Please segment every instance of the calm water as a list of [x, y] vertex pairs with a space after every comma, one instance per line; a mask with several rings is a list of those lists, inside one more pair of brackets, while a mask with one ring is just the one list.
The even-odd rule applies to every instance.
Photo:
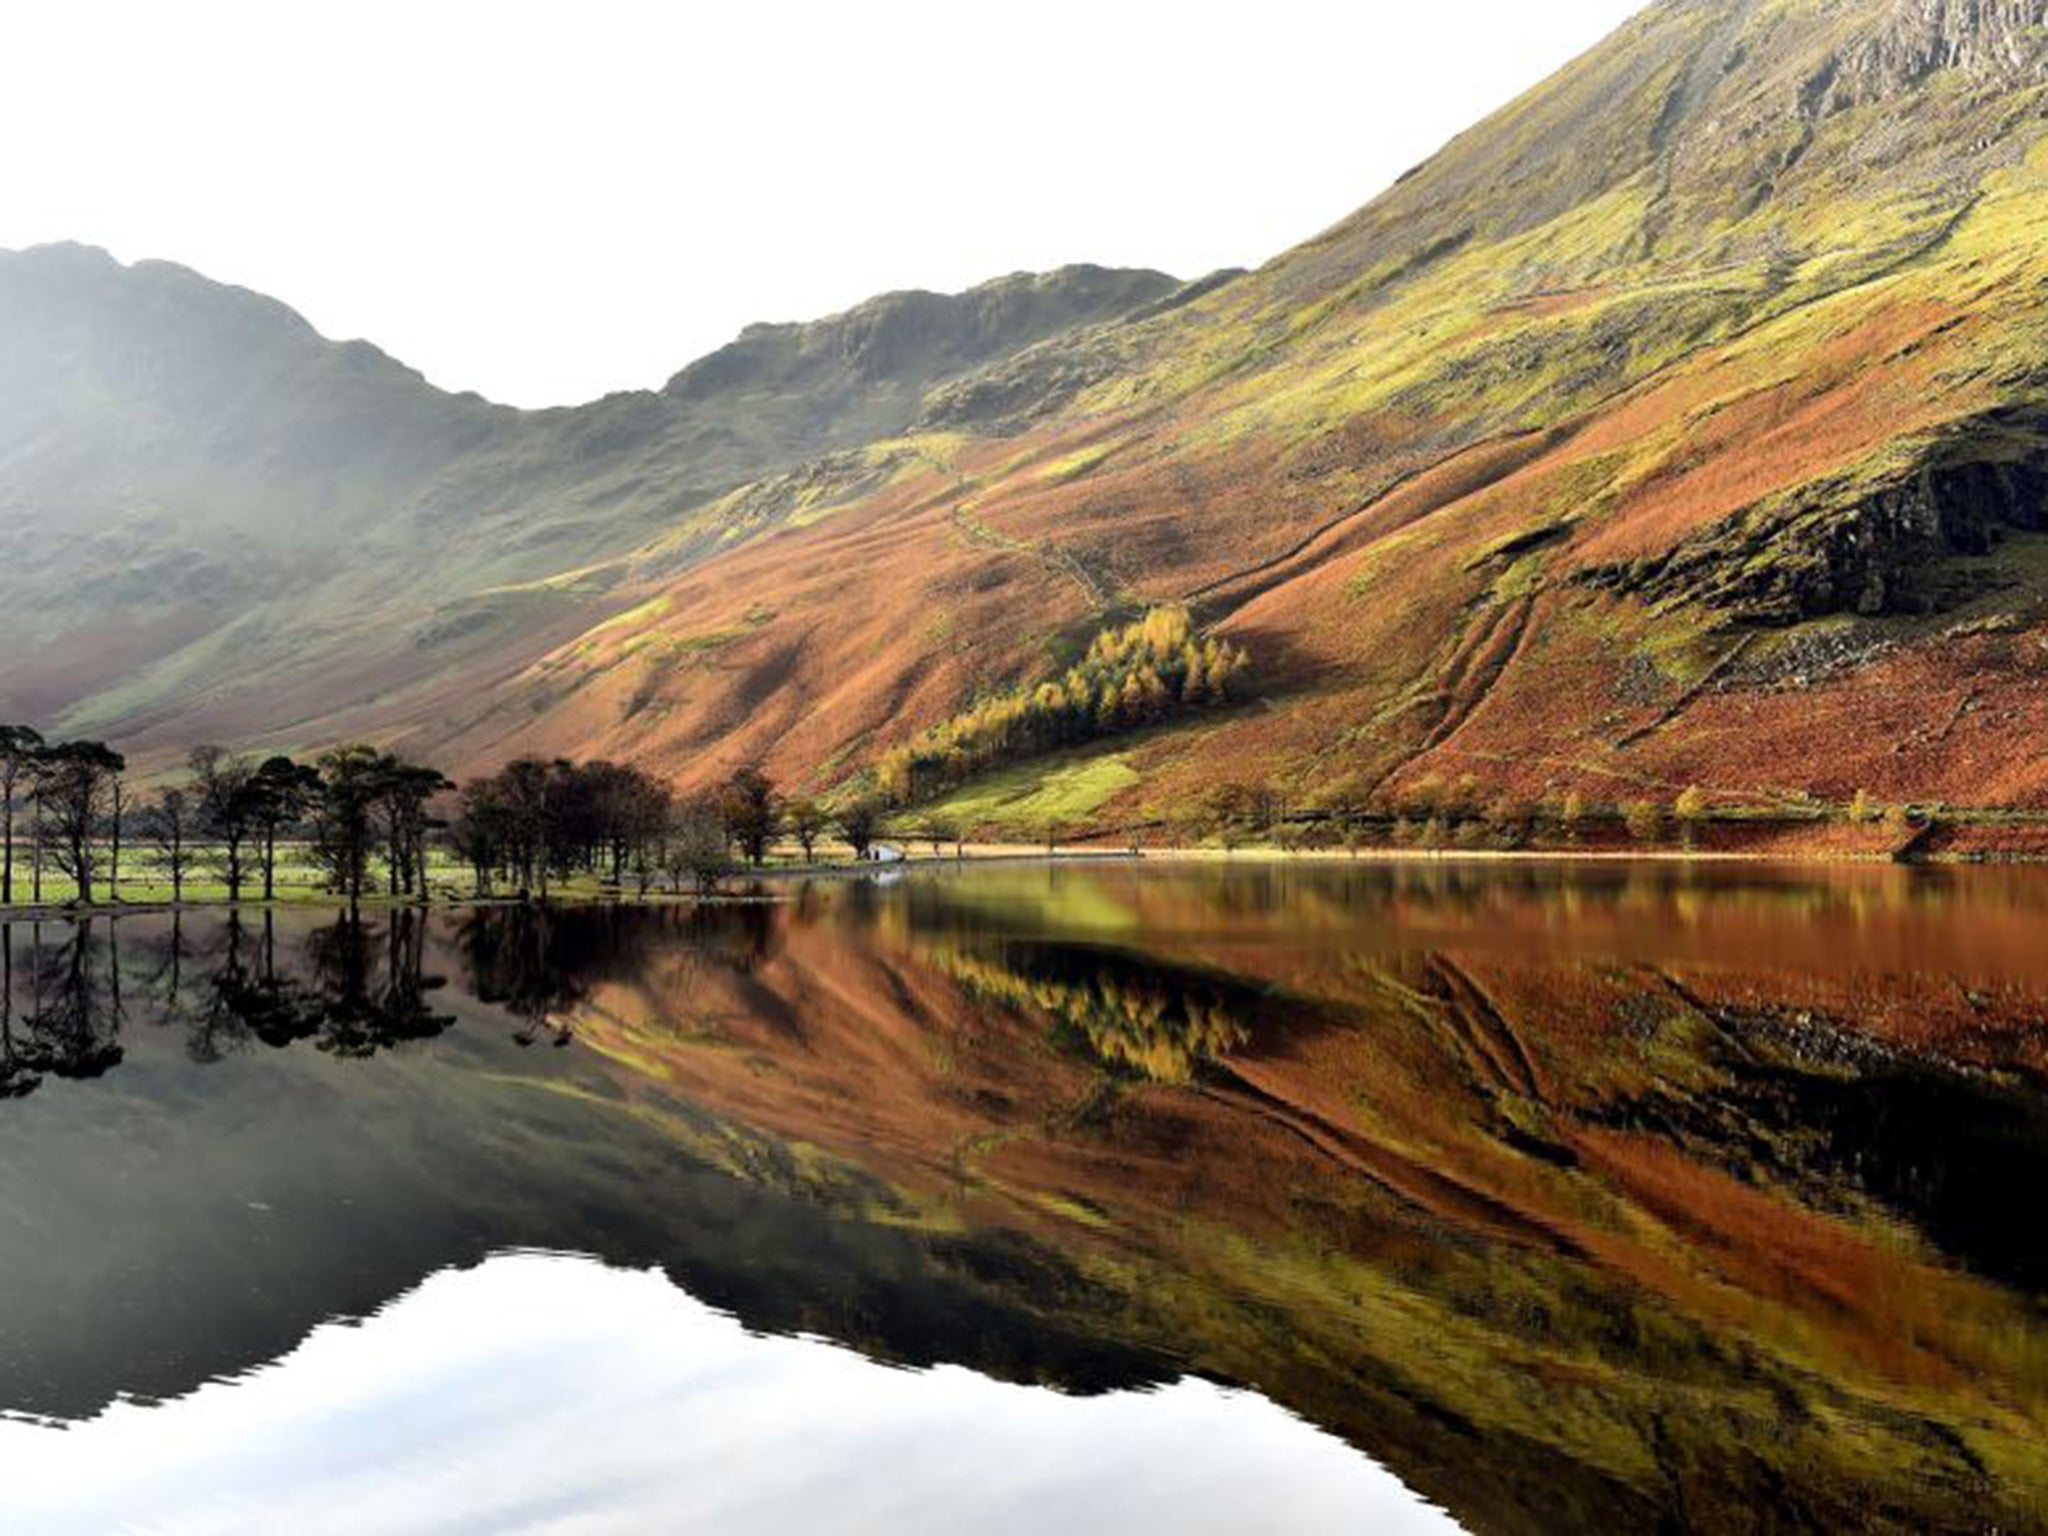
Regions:
[[30, 1531], [1355, 1531], [2048, 1530], [2048, 877], [2029, 873], [1412, 867], [1171, 869], [1068, 866], [814, 886], [754, 905], [410, 916], [145, 917], [7, 928], [0, 1096], [0, 1529]]

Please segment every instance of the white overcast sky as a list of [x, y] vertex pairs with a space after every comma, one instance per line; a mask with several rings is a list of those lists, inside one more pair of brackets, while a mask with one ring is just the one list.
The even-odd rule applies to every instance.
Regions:
[[1335, 221], [1459, 130], [1562, 65], [1639, 8], [1638, 0], [1270, 0], [1205, 7], [1151, 0], [1038, 0], [1026, 6], [911, 0], [730, 0], [716, 4], [622, 0], [268, 0], [0, 1], [0, 247], [77, 238], [126, 258], [165, 257], [284, 299], [331, 337], [366, 337], [443, 384], [523, 405], [557, 404], [657, 382], [753, 320], [809, 319], [894, 287], [955, 290], [1004, 272], [1082, 261], [1162, 267], [1181, 275], [1259, 262]]

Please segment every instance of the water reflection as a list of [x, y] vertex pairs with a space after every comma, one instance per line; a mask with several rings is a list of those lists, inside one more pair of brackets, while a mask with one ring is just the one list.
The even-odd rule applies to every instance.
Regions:
[[[823, 1335], [880, 1359], [1095, 1395], [1194, 1376], [1251, 1389], [1359, 1447], [1476, 1529], [1804, 1525], [1865, 1529], [2030, 1528], [2048, 1497], [2048, 1239], [2025, 1205], [2048, 1171], [2048, 881], [2021, 874], [1357, 866], [1320, 869], [986, 871], [875, 886], [815, 886], [768, 903], [692, 908], [501, 909], [369, 923], [108, 921], [9, 937], [5, 1080], [45, 1087], [0, 1109], [0, 1366], [12, 1408], [80, 1417], [121, 1391], [166, 1397], [281, 1355], [323, 1317], [371, 1310], [429, 1275], [513, 1245], [570, 1250], [647, 1267], [759, 1330]], [[163, 1312], [142, 1319], [80, 1274], [160, 1273]]]
[[[0, 1460], [9, 1460], [8, 1515], [42, 1536], [133, 1528], [294, 1532], [554, 1528], [565, 1514], [575, 1529], [873, 1533], [1037, 1530], [1225, 1532], [1370, 1529], [1391, 1536], [1454, 1529], [1384, 1472], [1261, 1400], [1190, 1381], [1149, 1395], [1111, 1394], [1079, 1403], [947, 1368], [917, 1375], [883, 1370], [819, 1341], [758, 1338], [651, 1275], [528, 1253], [437, 1276], [359, 1328], [326, 1328], [243, 1384], [206, 1388], [168, 1412], [119, 1408], [87, 1428], [55, 1440], [0, 1423]], [[108, 1465], [177, 1475], [106, 1479]], [[591, 1419], [591, 1405], [611, 1401], [632, 1409]]]
[[431, 1039], [455, 1021], [428, 1000], [446, 982], [426, 968], [426, 917], [404, 910], [376, 923], [350, 916], [297, 934], [294, 953], [280, 958], [276, 913], [264, 912], [252, 923], [238, 914], [193, 922], [177, 914], [136, 934], [122, 919], [0, 924], [0, 1087], [13, 1098], [35, 1091], [46, 1078], [96, 1078], [122, 1064], [125, 1035], [135, 1026], [183, 1031], [189, 1058], [201, 1064], [259, 1046], [280, 1049], [304, 1040], [337, 1057], [366, 1058], [408, 1041]]

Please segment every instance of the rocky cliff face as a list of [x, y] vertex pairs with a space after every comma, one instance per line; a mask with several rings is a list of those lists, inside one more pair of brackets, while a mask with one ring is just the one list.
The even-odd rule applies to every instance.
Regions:
[[1915, 87], [1940, 70], [1960, 70], [1974, 83], [2008, 83], [2030, 77], [2038, 84], [2042, 60], [2048, 56], [2048, 4], [2040, 0], [1896, 0], [1887, 24], [1849, 48], [1836, 60], [1825, 96], [1830, 105], [1879, 101], [1894, 92]]
[[1844, 613], [1867, 618], [1948, 612], [1981, 597], [2001, 575], [1968, 565], [1997, 551], [2009, 535], [2048, 533], [2048, 420], [2024, 414], [2001, 413], [1966, 425], [1919, 449], [1905, 468], [1873, 477], [1853, 475], [1822, 482], [1750, 509], [1685, 541], [1669, 553], [1649, 560], [1594, 568], [1584, 574], [1588, 584], [1654, 602], [1689, 601], [1714, 609], [1732, 624], [1783, 627]]

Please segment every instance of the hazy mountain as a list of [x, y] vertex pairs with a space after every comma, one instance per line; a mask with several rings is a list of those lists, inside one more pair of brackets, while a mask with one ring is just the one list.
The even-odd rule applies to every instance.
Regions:
[[900, 430], [936, 387], [1072, 327], [1113, 317], [1174, 290], [1164, 275], [1083, 267], [1001, 279], [959, 296], [895, 293], [813, 324], [756, 326], [655, 392], [619, 394], [580, 408], [524, 413], [441, 391], [366, 343], [330, 343], [284, 305], [162, 262], [123, 266], [96, 249], [56, 245], [0, 257], [0, 586], [12, 643], [0, 655], [0, 695], [15, 712], [120, 732], [182, 736], [217, 717], [223, 728], [278, 730], [357, 702], [372, 715], [490, 639], [549, 633], [552, 620], [579, 617], [598, 583], [559, 576], [624, 551], [762, 471]]
[[[1492, 792], [1668, 793], [1683, 785], [2028, 802], [2048, 794], [2043, 696], [2048, 354], [2048, 0], [1667, 0], [1452, 144], [1362, 211], [1255, 273], [1175, 291], [1157, 277], [1073, 276], [946, 301], [889, 299], [817, 328], [760, 328], [653, 394], [529, 418], [436, 394], [367, 349], [323, 352], [332, 406], [222, 402], [162, 460], [138, 456], [125, 392], [120, 431], [60, 433], [73, 447], [0, 461], [0, 506], [64, 489], [59, 464], [85, 462], [204, 577], [212, 623], [227, 592], [265, 594], [255, 653], [311, 655], [297, 670], [240, 672], [226, 659], [255, 621], [178, 652], [113, 606], [75, 644], [105, 657], [88, 682], [48, 645], [0, 673], [0, 692], [165, 744], [209, 720], [279, 723], [304, 742], [382, 729], [462, 766], [520, 747], [637, 753], [689, 778], [750, 758], [822, 788], [987, 691], [1043, 677], [1114, 616], [1176, 598], [1253, 654], [1262, 703], [1068, 763], [1062, 815], [1126, 818], [1170, 807], [1225, 775], [1272, 779], [1305, 795], [1470, 773]], [[357, 518], [370, 530], [283, 625], [256, 539], [218, 551], [178, 497], [195, 448], [224, 440], [264, 489], [266, 528]], [[414, 593], [408, 651], [352, 671], [359, 630], [307, 651], [302, 619], [368, 593]], [[11, 511], [0, 525], [40, 562], [30, 590], [1, 593], [11, 615], [92, 601]], [[361, 477], [328, 466], [331, 436], [365, 438]], [[226, 670], [235, 709], [193, 709]], [[247, 344], [259, 374], [285, 343]], [[40, 391], [97, 402], [101, 384]]]

